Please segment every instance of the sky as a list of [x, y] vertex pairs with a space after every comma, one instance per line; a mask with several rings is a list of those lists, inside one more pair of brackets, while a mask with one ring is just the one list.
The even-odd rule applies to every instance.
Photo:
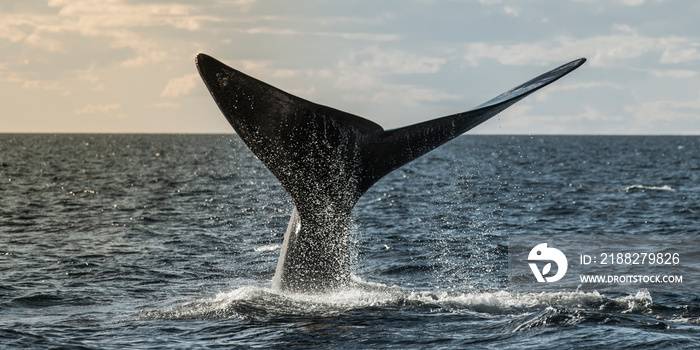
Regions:
[[352, 1], [312, 0], [220, 0], [198, 1], [160, 0], [26, 0], [0, 2], [0, 132], [79, 133], [232, 133], [199, 77], [194, 62], [197, 53], [204, 52], [241, 71], [298, 96], [370, 119], [388, 129], [465, 111], [529, 79], [581, 56], [589, 59], [584, 66], [550, 86], [534, 94], [471, 131], [484, 134], [700, 134], [700, 32], [696, 21], [700, 16], [700, 2], [675, 0], [449, 0]]

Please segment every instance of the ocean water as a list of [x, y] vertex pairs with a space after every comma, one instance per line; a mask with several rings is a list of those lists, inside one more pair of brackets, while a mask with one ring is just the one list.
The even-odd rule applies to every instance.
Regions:
[[597, 348], [625, 349], [692, 348], [700, 347], [700, 291], [656, 292], [652, 290], [520, 292], [508, 289], [508, 236], [529, 234], [624, 235], [631, 240], [646, 235], [699, 235], [700, 226], [700, 137], [528, 136], [462, 136], [387, 176], [366, 193], [356, 206], [353, 228], [353, 285], [341, 291], [320, 295], [290, 294], [269, 288], [292, 205], [281, 186], [235, 135], [0, 135], [0, 348], [110, 349], [213, 348], [482, 348], [505, 349]]

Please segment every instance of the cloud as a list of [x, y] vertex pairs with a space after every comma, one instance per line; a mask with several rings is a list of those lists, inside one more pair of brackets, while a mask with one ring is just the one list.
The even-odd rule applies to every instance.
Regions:
[[59, 40], [54, 39], [41, 36], [35, 33], [32, 33], [25, 38], [25, 42], [34, 46], [38, 48], [41, 48], [50, 52], [64, 52], [61, 44]]
[[[624, 121], [624, 117], [619, 115], [612, 115], [589, 105], [583, 106], [583, 110], [576, 114], [564, 115], [559, 114], [555, 115], [539, 115], [531, 105], [525, 104], [518, 104], [508, 109], [501, 118], [500, 127], [505, 129], [514, 130], [520, 133], [524, 130], [526, 130], [536, 127], [537, 133], [558, 134], [579, 134], [583, 131], [576, 126], [578, 126], [593, 122], [599, 125], [612, 125]], [[612, 130], [606, 130], [606, 133], [620, 133]]]
[[696, 39], [671, 36], [658, 38], [643, 36], [630, 31], [630, 27], [620, 26], [616, 28], [624, 33], [579, 39], [574, 37], [562, 36], [535, 42], [508, 45], [479, 42], [470, 44], [464, 57], [466, 61], [474, 65], [485, 59], [492, 59], [506, 65], [546, 65], [579, 57], [588, 57], [590, 65], [599, 67], [619, 65], [622, 61], [646, 55], [659, 54], [658, 62], [663, 64], [674, 63], [687, 63], [700, 60], [700, 53], [695, 47], [700, 46], [700, 42]]
[[575, 90], [597, 88], [602, 87], [606, 87], [616, 89], [622, 89], [621, 85], [611, 82], [587, 82], [577, 83], [563, 84], [561, 83], [552, 85], [547, 87], [547, 89], [542, 91], [549, 92], [560, 91]]
[[186, 95], [192, 92], [196, 88], [199, 79], [198, 74], [194, 73], [177, 78], [170, 79], [161, 93], [160, 96], [165, 97], [177, 97]]
[[158, 63], [164, 61], [168, 56], [168, 52], [157, 50], [153, 50], [155, 51], [145, 52], [140, 55], [136, 57], [122, 62], [121, 64], [123, 67], [130, 68], [142, 67], [149, 64]]
[[396, 34], [369, 33], [329, 33], [325, 35], [335, 36], [336, 35], [342, 38], [350, 40], [357, 40], [370, 41], [383, 42], [399, 40], [400, 36]]
[[342, 86], [349, 86], [358, 85], [357, 83], [352, 83], [350, 79], [358, 79], [360, 88], [365, 88], [367, 83], [373, 80], [369, 76], [379, 76], [393, 74], [430, 74], [439, 72], [442, 66], [446, 64], [447, 60], [441, 57], [424, 56], [396, 49], [390, 50], [384, 50], [377, 47], [370, 47], [362, 51], [356, 53], [352, 53], [349, 58], [341, 62], [339, 66], [343, 72], [339, 80], [343, 82]]
[[160, 103], [157, 103], [153, 105], [153, 107], [160, 108], [168, 108], [170, 109], [175, 108], [179, 108], [181, 105], [179, 103], [169, 102], [164, 102]]
[[[639, 6], [644, 4], [646, 0], [614, 0], [617, 2], [622, 4], [626, 6]], [[575, 2], [579, 2], [592, 3], [592, 2], [607, 3], [613, 2], [614, 1], [606, 0], [575, 0]], [[664, 0], [656, 0], [656, 2], [661, 2]]]
[[76, 34], [83, 37], [106, 39], [111, 49], [128, 48], [137, 51], [137, 57], [124, 62], [126, 67], [138, 67], [146, 62], [155, 63], [159, 62], [153, 55], [162, 55], [158, 42], [138, 31], [139, 28], [154, 27], [165, 27], [188, 31], [194, 31], [202, 28], [203, 23], [221, 21], [218, 17], [198, 14], [200, 6], [176, 4], [133, 3], [123, 0], [48, 0], [48, 7], [57, 9], [56, 13], [21, 12], [6, 14], [0, 13], [0, 40], [7, 40], [11, 42], [24, 42], [38, 48], [52, 52], [65, 52], [64, 45], [70, 39], [69, 35]]
[[71, 94], [70, 89], [62, 85], [58, 82], [50, 81], [24, 80], [22, 88], [24, 89], [37, 90], [57, 91], [62, 96], [67, 96]]
[[[392, 94], [395, 101], [398, 96], [398, 100], [402, 103], [409, 105], [414, 105], [421, 102], [437, 102], [449, 100], [460, 100], [463, 96], [456, 94], [445, 93], [434, 89], [420, 87], [409, 85], [398, 85], [396, 86], [392, 86], [392, 91], [396, 92]], [[387, 100], [391, 102], [391, 99]]]
[[75, 114], [109, 114], [117, 110], [121, 109], [121, 105], [117, 103], [112, 104], [89, 104], [85, 106], [74, 111]]
[[657, 101], [645, 101], [639, 104], [626, 106], [625, 111], [632, 114], [638, 122], [648, 126], [653, 126], [660, 122], [664, 122], [688, 120], [700, 120], [700, 92], [695, 100], [679, 101], [655, 100]]
[[77, 30], [83, 34], [88, 36], [104, 34], [108, 28], [121, 28], [167, 26], [191, 31], [200, 29], [202, 22], [220, 20], [214, 16], [195, 15], [199, 7], [191, 5], [175, 4], [132, 3], [121, 0], [50, 0], [47, 6], [59, 8], [58, 17], [66, 19], [51, 27], [51, 29], [72, 31]]
[[104, 91], [106, 87], [101, 81], [100, 75], [96, 71], [96, 65], [92, 64], [88, 69], [77, 71], [75, 74], [78, 80], [83, 81], [89, 82], [92, 86], [92, 91]]
[[32, 22], [25, 18], [14, 16], [7, 14], [0, 13], [0, 39], [4, 39], [9, 41], [13, 43], [19, 42], [25, 39], [27, 35], [22, 28], [22, 26], [32, 23]]
[[506, 14], [512, 17], [517, 17], [519, 16], [519, 12], [516, 8], [509, 6], [504, 6], [504, 8], [503, 9]]
[[683, 78], [690, 78], [698, 76], [699, 72], [691, 70], [650, 70], [650, 73], [655, 77], [667, 77], [680, 79]]
[[446, 59], [441, 57], [420, 56], [415, 54], [397, 50], [382, 50], [376, 47], [371, 47], [365, 51], [371, 56], [371, 59], [362, 62], [362, 67], [376, 71], [394, 74], [414, 74], [435, 73], [439, 71], [441, 66], [446, 63]]
[[[512, 6], [504, 5], [502, 8], [503, 12], [507, 15], [514, 18], [518, 17], [520, 13], [519, 13], [518, 9]], [[501, 0], [478, 0], [481, 5], [489, 6], [500, 5], [504, 2]]]
[[279, 28], [260, 27], [256, 28], [249, 28], [244, 30], [245, 33], [250, 34], [263, 34], [284, 35], [302, 35], [303, 33], [299, 31], [289, 29]]
[[346, 60], [339, 62], [339, 71], [333, 86], [337, 89], [349, 91], [342, 97], [347, 101], [361, 102], [366, 101], [380, 102], [386, 104], [392, 104], [414, 106], [426, 102], [430, 103], [461, 98], [463, 96], [442, 92], [437, 90], [409, 84], [398, 84], [387, 81], [389, 76], [413, 74], [437, 74], [447, 62], [446, 58], [420, 55], [396, 49], [386, 50], [375, 47], [370, 47], [362, 51], [351, 54]]
[[688, 39], [676, 38], [672, 38], [672, 42], [665, 48], [659, 63], [669, 64], [682, 63], [699, 60], [700, 60], [700, 52], [693, 46], [697, 46], [699, 44]]
[[284, 28], [258, 27], [243, 29], [241, 31], [247, 34], [262, 34], [288, 36], [311, 36], [334, 37], [339, 37], [348, 40], [383, 42], [399, 40], [400, 36], [395, 34], [377, 33], [351, 32], [338, 32], [316, 31], [307, 32]]
[[343, 90], [363, 90], [375, 87], [381, 84], [379, 79], [370, 73], [368, 72], [362, 72], [351, 69], [343, 69], [340, 74], [336, 79], [334, 85], [335, 88]]
[[621, 0], [624, 5], [631, 6], [638, 6], [644, 4], [645, 0]]
[[612, 82], [604, 81], [597, 81], [593, 82], [571, 83], [570, 84], [560, 83], [551, 85], [535, 94], [534, 97], [537, 101], [542, 101], [547, 100], [550, 94], [560, 91], [566, 91], [587, 89], [600, 88], [608, 88], [618, 90], [624, 89], [621, 85]]

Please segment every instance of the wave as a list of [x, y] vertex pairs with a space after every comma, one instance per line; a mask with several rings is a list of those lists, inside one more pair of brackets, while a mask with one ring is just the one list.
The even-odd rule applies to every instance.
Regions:
[[652, 301], [649, 292], [640, 291], [632, 295], [613, 297], [606, 296], [596, 291], [521, 293], [506, 291], [411, 291], [398, 287], [363, 281], [356, 279], [352, 286], [334, 293], [316, 294], [290, 293], [259, 286], [244, 286], [201, 299], [185, 303], [167, 311], [155, 310], [142, 312], [139, 319], [218, 319], [222, 318], [263, 319], [278, 317], [327, 317], [350, 313], [379, 312], [391, 313], [408, 311], [422, 313], [475, 313], [493, 317], [502, 317], [522, 319], [511, 326], [513, 331], [528, 329], [558, 320], [565, 322], [582, 322], [606, 314], [609, 319], [612, 314], [627, 314], [646, 315], [652, 313]]
[[619, 191], [629, 192], [640, 191], [640, 192], [651, 191], [674, 191], [676, 190], [667, 185], [659, 186], [648, 186], [637, 184], [636, 185], [632, 185], [624, 188]]
[[255, 252], [264, 252], [278, 250], [282, 247], [281, 246], [280, 244], [274, 244], [270, 245], [266, 245], [253, 248]]

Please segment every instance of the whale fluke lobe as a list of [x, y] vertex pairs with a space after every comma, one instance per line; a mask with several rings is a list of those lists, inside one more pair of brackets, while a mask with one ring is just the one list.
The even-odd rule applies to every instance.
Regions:
[[240, 72], [205, 54], [198, 54], [196, 62], [200, 75], [221, 111], [243, 141], [277, 178], [291, 197], [295, 206], [285, 236], [273, 284], [277, 287], [286, 290], [312, 292], [336, 289], [346, 284], [350, 275], [350, 248], [349, 238], [351, 210], [362, 195], [383, 176], [482, 123], [537, 90], [553, 82], [577, 68], [586, 61], [582, 58], [556, 68], [500, 95], [469, 111], [387, 131], [377, 124], [361, 117], [299, 98]]

